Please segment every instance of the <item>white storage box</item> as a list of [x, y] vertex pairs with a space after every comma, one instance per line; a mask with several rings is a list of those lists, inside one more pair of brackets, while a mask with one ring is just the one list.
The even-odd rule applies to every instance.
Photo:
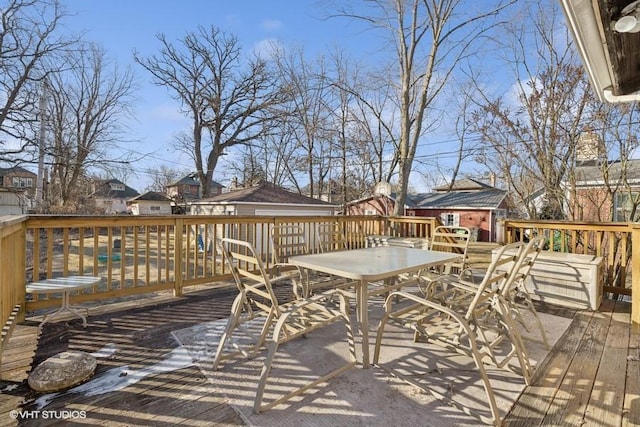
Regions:
[[[534, 299], [565, 306], [590, 309], [595, 311], [599, 308], [603, 294], [603, 258], [590, 255], [562, 253], [547, 251], [542, 251], [538, 257], [526, 282], [526, 286]], [[492, 257], [496, 256], [497, 249], [493, 249]]]

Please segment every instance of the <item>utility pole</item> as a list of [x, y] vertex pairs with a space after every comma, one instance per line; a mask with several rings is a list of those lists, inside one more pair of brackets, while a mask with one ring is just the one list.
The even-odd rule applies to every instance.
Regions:
[[46, 125], [47, 90], [47, 85], [44, 79], [41, 86], [41, 92], [39, 102], [39, 116], [40, 121], [39, 142], [38, 167], [35, 198], [36, 204], [38, 208], [42, 207], [43, 198], [44, 176], [45, 135]]

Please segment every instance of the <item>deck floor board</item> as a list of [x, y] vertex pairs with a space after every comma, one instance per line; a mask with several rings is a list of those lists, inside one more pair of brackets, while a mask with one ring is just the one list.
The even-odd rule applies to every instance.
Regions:
[[567, 330], [552, 349], [547, 357], [536, 369], [531, 385], [525, 389], [505, 419], [504, 424], [508, 426], [527, 427], [541, 424], [547, 411], [552, 404], [557, 391], [564, 378], [567, 366], [569, 366], [591, 321], [592, 313], [586, 312], [576, 314]]
[[592, 316], [591, 321], [570, 364], [551, 405], [541, 425], [570, 426], [582, 425], [587, 405], [591, 394], [607, 335], [611, 318], [611, 312], [597, 312]]
[[[104, 393], [85, 396], [70, 393], [57, 398], [46, 408], [53, 410], [86, 410], [89, 418], [83, 424], [110, 426], [131, 425], [175, 426], [243, 426], [245, 422], [226, 401], [223, 391], [210, 382], [195, 365], [178, 365], [173, 369], [154, 371], [154, 367], [165, 366], [168, 358], [178, 346], [169, 332], [227, 316], [235, 291], [218, 289], [214, 291], [201, 291], [170, 300], [162, 300], [156, 305], [128, 304], [115, 311], [109, 311], [102, 307], [91, 314], [88, 328], [83, 328], [78, 318], [46, 324], [41, 335], [37, 335], [37, 321], [17, 326], [4, 354], [0, 387], [0, 425], [42, 426], [67, 425], [64, 421], [36, 420], [11, 424], [8, 413], [14, 409], [29, 410], [37, 407], [35, 399], [40, 396], [30, 390], [25, 380], [29, 371], [43, 360], [61, 351], [70, 350], [105, 353], [100, 360], [97, 373], [126, 371], [128, 375], [146, 374], [127, 386]], [[539, 311], [573, 318], [568, 329], [537, 368], [531, 385], [526, 387], [505, 418], [504, 425], [515, 426], [602, 425], [638, 425], [640, 421], [640, 332], [630, 327], [630, 304], [606, 301], [599, 312], [569, 310], [542, 304]], [[109, 346], [116, 346], [118, 351], [109, 356]]]

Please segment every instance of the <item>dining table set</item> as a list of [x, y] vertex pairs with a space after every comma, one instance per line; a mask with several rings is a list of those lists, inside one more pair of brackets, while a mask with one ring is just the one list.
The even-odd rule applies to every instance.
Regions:
[[[271, 256], [266, 259], [250, 242], [229, 238], [221, 238], [221, 246], [238, 290], [232, 309], [213, 361], [213, 370], [221, 369], [227, 359], [253, 357], [266, 351], [254, 402], [254, 412], [259, 413], [270, 409], [358, 365], [365, 369], [376, 367], [389, 369], [379, 362], [388, 323], [412, 330], [414, 344], [436, 344], [468, 357], [476, 367], [489, 415], [483, 415], [463, 405], [463, 411], [489, 424], [500, 425], [501, 415], [485, 365], [517, 371], [526, 384], [530, 383], [533, 372], [520, 326], [532, 329], [528, 314], [537, 320], [541, 343], [549, 345], [525, 284], [529, 272], [546, 241], [541, 237], [505, 245], [495, 252], [491, 264], [480, 272], [472, 272], [466, 255], [470, 233], [465, 227], [438, 227], [431, 232], [428, 245], [408, 245], [406, 239], [370, 236], [367, 241], [380, 243], [368, 247], [351, 249], [337, 227], [322, 235], [326, 241], [315, 249], [309, 247], [307, 241], [320, 241], [320, 236], [309, 237], [309, 231], [296, 226], [283, 225], [272, 229]], [[344, 323], [346, 334], [334, 338], [349, 343], [349, 352], [342, 365], [274, 399], [264, 398], [280, 390], [276, 382], [272, 387], [273, 366], [279, 363], [278, 349], [289, 341], [302, 337], [310, 338], [307, 345], [313, 346], [312, 331], [336, 322]], [[234, 336], [247, 329], [242, 325], [257, 318], [264, 319], [259, 333], [252, 337], [251, 344], [243, 347], [234, 344]], [[370, 353], [370, 310], [380, 310], [380, 304], [372, 304], [374, 297], [382, 297], [382, 316], [377, 324], [373, 357]], [[285, 301], [276, 290], [291, 285], [293, 298]], [[421, 387], [418, 374], [405, 377], [408, 383]], [[353, 331], [359, 335], [361, 346], [358, 358]], [[351, 313], [351, 307], [355, 308], [355, 323]], [[444, 397], [425, 388], [438, 398]], [[403, 378], [401, 374], [392, 372], [396, 377]]]

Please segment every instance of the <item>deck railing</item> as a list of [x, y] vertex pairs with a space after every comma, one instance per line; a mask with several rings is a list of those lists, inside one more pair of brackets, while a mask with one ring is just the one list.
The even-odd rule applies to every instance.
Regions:
[[635, 325], [640, 326], [640, 224], [634, 223], [597, 223], [585, 222], [507, 220], [503, 222], [505, 243], [522, 240], [532, 235], [545, 235], [548, 240], [547, 250], [572, 253], [593, 255], [603, 257], [604, 263], [604, 292], [619, 295], [630, 295], [632, 303], [632, 320]]
[[[270, 229], [277, 224], [296, 224], [304, 229], [310, 248], [318, 247], [315, 229], [322, 223], [335, 223], [351, 248], [365, 247], [367, 235], [384, 235], [402, 237], [428, 237], [439, 221], [435, 218], [362, 216], [274, 217], [192, 216], [135, 217], [129, 216], [89, 217], [69, 216], [0, 217], [0, 313], [4, 324], [16, 303], [24, 303], [27, 311], [56, 306], [60, 303], [57, 295], [29, 295], [29, 300], [25, 301], [25, 283], [43, 278], [77, 274], [102, 276], [104, 282], [71, 297], [74, 302], [95, 301], [106, 302], [122, 297], [141, 296], [163, 290], [171, 290], [176, 295], [181, 295], [186, 287], [223, 281], [231, 277], [216, 243], [221, 237], [234, 237], [249, 240], [263, 256], [267, 263], [271, 262]], [[574, 223], [554, 221], [518, 221], [508, 220], [504, 222], [504, 241], [524, 239], [528, 235], [541, 233], [549, 237], [549, 250], [597, 255], [605, 258], [605, 292], [632, 296], [634, 322], [640, 324], [640, 292], [632, 292], [632, 278], [640, 279], [640, 255], [633, 259], [633, 247], [640, 248], [640, 225], [620, 223]]]
[[25, 229], [27, 219], [26, 215], [17, 217], [0, 217], [0, 224], [0, 328], [2, 328], [10, 317], [14, 307], [18, 304], [22, 304], [22, 309], [20, 312], [20, 317], [24, 317], [25, 287], [25, 266], [26, 262], [25, 239]]
[[[337, 217], [333, 216], [303, 217], [177, 216], [147, 217], [117, 216], [102, 217], [85, 216], [31, 216], [22, 222], [22, 250], [12, 251], [13, 256], [25, 254], [19, 270], [27, 273], [10, 281], [23, 292], [16, 297], [24, 301], [24, 284], [33, 280], [70, 275], [95, 275], [105, 278], [101, 283], [72, 297], [72, 302], [105, 301], [171, 289], [175, 295], [181, 295], [185, 287], [218, 282], [230, 278], [230, 273], [217, 243], [221, 237], [232, 237], [250, 241], [263, 256], [265, 262], [271, 263], [270, 230], [275, 224], [292, 223], [304, 228], [310, 248], [318, 247], [316, 229], [320, 223], [333, 223], [344, 236], [349, 248], [359, 248], [365, 245], [367, 235], [380, 234], [403, 237], [428, 237], [437, 220], [433, 218], [360, 216]], [[55, 306], [60, 303], [57, 295], [30, 295], [25, 309], [34, 310]], [[0, 269], [5, 270], [3, 262]]]

